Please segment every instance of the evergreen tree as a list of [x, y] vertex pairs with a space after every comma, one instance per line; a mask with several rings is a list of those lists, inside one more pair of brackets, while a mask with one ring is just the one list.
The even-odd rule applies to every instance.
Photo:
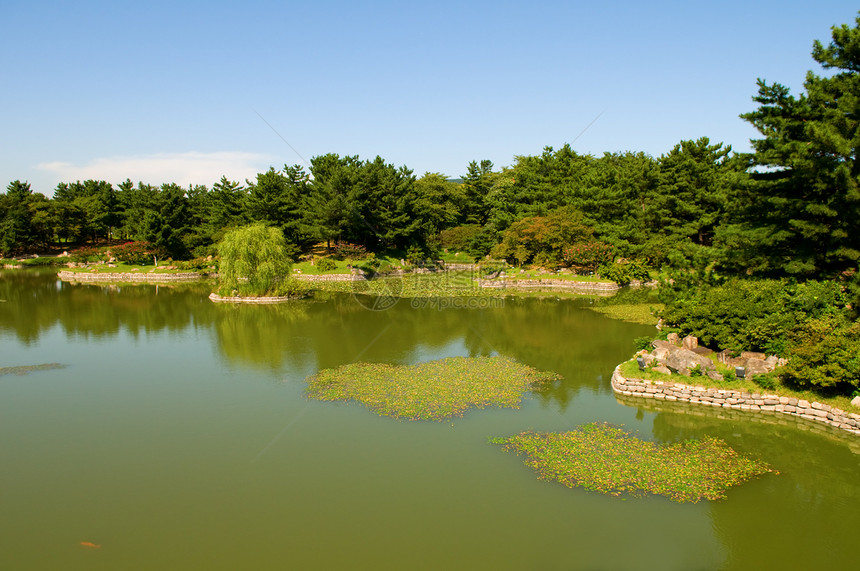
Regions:
[[734, 265], [767, 274], [803, 277], [830, 276], [855, 268], [860, 257], [860, 192], [858, 188], [860, 131], [860, 20], [858, 16], [854, 27], [832, 27], [832, 41], [826, 46], [814, 41], [812, 58], [833, 75], [821, 76], [809, 71], [804, 83], [805, 91], [795, 98], [784, 85], [758, 80], [757, 109], [741, 116], [757, 128], [764, 138], [753, 141], [755, 154], [751, 161], [754, 183], [745, 187], [738, 197], [737, 221], [723, 232], [726, 243], [739, 253], [730, 261]]
[[28, 207], [32, 193], [30, 184], [19, 180], [11, 181], [7, 186], [5, 195], [0, 203], [0, 255], [8, 255], [18, 253], [27, 250], [33, 243], [34, 233], [31, 223], [31, 214]]

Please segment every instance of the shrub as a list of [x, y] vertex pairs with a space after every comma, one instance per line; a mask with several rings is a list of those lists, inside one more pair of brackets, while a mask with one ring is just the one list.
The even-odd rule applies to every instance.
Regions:
[[771, 372], [772, 373], [758, 374], [753, 376], [752, 379], [753, 382], [762, 388], [766, 390], [775, 390], [779, 384], [777, 378], [775, 374]]
[[811, 389], [842, 394], [849, 394], [860, 387], [860, 323], [846, 324], [834, 315], [823, 318], [807, 320], [796, 332], [792, 347], [788, 352], [788, 362], [781, 372], [781, 377], [786, 384], [803, 389]]
[[440, 231], [440, 244], [442, 248], [457, 251], [468, 251], [472, 241], [481, 231], [481, 226], [474, 224], [469, 224], [455, 227]]
[[376, 271], [381, 267], [382, 261], [378, 259], [374, 253], [369, 253], [364, 261], [364, 266], [365, 266], [373, 271]]
[[606, 263], [598, 267], [597, 272], [601, 278], [610, 280], [622, 285], [628, 284], [633, 280], [646, 281], [651, 277], [647, 267], [643, 262], [634, 260], [623, 263], [618, 262]]
[[652, 338], [647, 336], [635, 338], [633, 342], [635, 347], [636, 352], [643, 350], [650, 350], [652, 346]]
[[844, 320], [843, 313], [844, 300], [839, 285], [834, 282], [810, 282], [798, 284], [782, 280], [745, 280], [735, 279], [721, 285], [691, 284], [661, 289], [661, 296], [666, 306], [661, 315], [667, 325], [678, 327], [683, 333], [697, 336], [704, 345], [737, 351], [750, 350], [783, 355], [791, 345], [796, 344], [801, 324], [811, 318], [832, 315], [840, 322]]
[[337, 266], [336, 262], [330, 258], [324, 257], [316, 260], [316, 268], [321, 272], [326, 272], [336, 270]]
[[565, 266], [584, 269], [589, 271], [593, 271], [602, 264], [610, 263], [613, 259], [613, 247], [603, 242], [595, 240], [589, 240], [574, 244], [563, 249], [562, 254], [562, 261]]
[[150, 245], [146, 242], [129, 242], [124, 244], [118, 245], [111, 248], [111, 253], [117, 260], [128, 264], [137, 265], [144, 265], [148, 263], [152, 263], [153, 259], [148, 249]]
[[419, 247], [415, 245], [411, 245], [408, 249], [406, 253], [406, 260], [410, 265], [415, 265], [425, 260], [426, 258], [425, 252]]
[[69, 252], [69, 256], [72, 261], [77, 263], [94, 262], [102, 260], [105, 256], [99, 248], [86, 246], [75, 249]]
[[342, 242], [334, 245], [332, 256], [334, 259], [341, 260], [347, 259], [360, 260], [365, 258], [368, 254], [366, 248], [361, 245]]

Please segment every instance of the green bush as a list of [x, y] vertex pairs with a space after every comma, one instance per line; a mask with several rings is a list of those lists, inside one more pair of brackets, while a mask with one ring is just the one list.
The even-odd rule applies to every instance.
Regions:
[[633, 342], [636, 352], [643, 350], [650, 350], [652, 347], [652, 338], [647, 336], [635, 338]]
[[259, 223], [238, 228], [226, 233], [218, 247], [220, 257], [219, 282], [219, 294], [228, 296], [237, 294], [241, 296], [265, 296], [272, 295], [290, 275], [291, 262], [288, 256], [288, 245], [281, 230]]
[[415, 265], [425, 260], [427, 256], [423, 250], [419, 247], [415, 245], [411, 245], [408, 249], [406, 253], [406, 260], [410, 265]]
[[335, 261], [329, 258], [324, 257], [317, 260], [315, 265], [319, 272], [323, 273], [337, 269], [337, 265]]
[[650, 275], [647, 266], [642, 262], [637, 260], [633, 260], [625, 263], [613, 262], [603, 264], [598, 267], [597, 272], [601, 278], [613, 281], [620, 285], [624, 285], [629, 284], [632, 280], [636, 280], [644, 282], [650, 280]]
[[366, 248], [361, 245], [342, 242], [334, 246], [333, 250], [332, 257], [338, 260], [350, 259], [355, 260], [360, 260], [365, 258], [368, 254]]
[[836, 316], [828, 316], [823, 318], [807, 320], [795, 333], [792, 347], [788, 352], [788, 363], [781, 371], [781, 378], [786, 384], [802, 389], [811, 389], [838, 394], [850, 394], [855, 390], [860, 389], [860, 323], [847, 324]]
[[482, 228], [476, 224], [471, 224], [467, 225], [459, 226], [440, 231], [440, 243], [441, 247], [456, 252], [465, 251], [469, 252], [473, 241], [481, 232]]
[[591, 239], [585, 241], [579, 242], [563, 249], [562, 254], [562, 260], [565, 266], [592, 271], [604, 264], [610, 263], [613, 259], [614, 255], [612, 246], [606, 243], [596, 240]]
[[153, 258], [148, 249], [149, 245], [147, 242], [130, 242], [123, 244], [111, 247], [111, 254], [119, 261], [133, 265], [144, 265], [149, 263], [153, 263]]
[[78, 263], [94, 262], [103, 260], [104, 255], [100, 248], [86, 246], [72, 250], [69, 254], [71, 261]]
[[762, 374], [753, 375], [752, 380], [755, 384], [766, 390], [775, 390], [779, 384], [777, 376], [773, 372]]
[[782, 356], [795, 341], [800, 326], [809, 319], [831, 314], [844, 320], [844, 297], [838, 284], [834, 282], [810, 282], [799, 284], [783, 280], [751, 280], [733, 279], [721, 285], [698, 284], [690, 283], [661, 289], [661, 299], [666, 305], [661, 315], [667, 325], [677, 327], [685, 334], [695, 335], [706, 346], [737, 351], [761, 351]]

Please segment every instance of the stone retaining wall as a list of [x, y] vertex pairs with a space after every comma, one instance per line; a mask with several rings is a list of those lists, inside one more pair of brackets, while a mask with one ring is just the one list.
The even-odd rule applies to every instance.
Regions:
[[282, 303], [298, 299], [304, 296], [282, 296], [260, 297], [223, 297], [215, 293], [210, 293], [209, 298], [210, 300], [217, 303], [232, 303], [255, 304], [273, 304]]
[[480, 287], [485, 288], [539, 289], [564, 289], [588, 292], [613, 293], [619, 290], [620, 286], [613, 282], [583, 282], [570, 280], [556, 279], [495, 279], [491, 280], [479, 280]]
[[198, 281], [208, 278], [204, 275], [196, 272], [166, 273], [151, 273], [147, 272], [139, 273], [135, 272], [121, 273], [100, 273], [60, 271], [57, 276], [63, 281], [76, 282], [99, 283], [105, 282], [118, 283], [165, 283]]
[[616, 394], [629, 397], [689, 403], [724, 409], [787, 415], [837, 428], [860, 436], [860, 415], [843, 411], [825, 404], [768, 394], [748, 393], [736, 390], [717, 389], [671, 382], [655, 381], [634, 378], [626, 379], [620, 374], [620, 366], [613, 372], [611, 384]]
[[294, 274], [294, 277], [299, 280], [309, 282], [327, 282], [350, 281], [365, 281], [366, 279], [362, 274], [325, 274], [321, 275], [303, 274]]

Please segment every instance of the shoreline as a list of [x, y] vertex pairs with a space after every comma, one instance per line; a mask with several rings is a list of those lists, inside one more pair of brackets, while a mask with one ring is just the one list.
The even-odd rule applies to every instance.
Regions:
[[120, 273], [73, 272], [65, 270], [57, 273], [58, 278], [63, 281], [72, 282], [99, 283], [103, 282], [122, 283], [164, 283], [179, 282], [202, 281], [208, 279], [207, 275], [195, 272], [151, 273], [126, 272]]
[[816, 424], [823, 428], [828, 427], [856, 435], [860, 435], [860, 414], [846, 412], [840, 409], [825, 404], [770, 394], [748, 393], [738, 390], [708, 388], [680, 383], [622, 377], [619, 364], [613, 372], [611, 380], [612, 389], [619, 400], [627, 398], [634, 399], [640, 403], [657, 401], [696, 404], [719, 410], [735, 412], [742, 414], [751, 412]]
[[223, 297], [213, 292], [208, 297], [209, 300], [215, 303], [232, 303], [255, 304], [274, 304], [283, 303], [300, 299], [306, 296], [281, 296], [241, 297], [237, 296], [231, 297]]

